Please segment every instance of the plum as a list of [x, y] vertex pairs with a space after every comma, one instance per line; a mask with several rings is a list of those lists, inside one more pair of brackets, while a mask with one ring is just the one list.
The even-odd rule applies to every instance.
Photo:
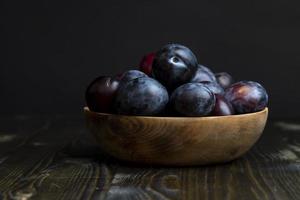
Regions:
[[152, 67], [152, 71], [153, 77], [166, 86], [168, 90], [172, 90], [185, 83], [189, 82], [196, 72], [198, 68], [198, 63], [196, 57], [190, 49], [182, 45], [176, 44], [170, 44], [164, 46], [157, 52], [153, 61]]
[[157, 81], [149, 77], [140, 77], [127, 82], [120, 86], [119, 90], [117, 92], [114, 104], [114, 109], [118, 114], [131, 115], [154, 115], [158, 114], [163, 111], [165, 107], [169, 100], [168, 93], [164, 86]]
[[216, 94], [215, 97], [216, 97], [216, 101], [215, 106], [211, 114], [211, 115], [216, 116], [221, 116], [232, 115], [234, 114], [234, 110], [231, 104], [232, 103], [230, 103], [221, 95]]
[[224, 89], [216, 82], [206, 81], [201, 81], [200, 83], [204, 84], [207, 88], [211, 90], [214, 94], [222, 94], [224, 93]]
[[124, 73], [118, 75], [118, 79], [122, 82], [120, 83], [125, 83], [134, 79], [142, 77], [147, 77], [147, 76], [144, 72], [137, 70], [127, 70], [129, 71], [125, 71]]
[[232, 105], [236, 113], [239, 114], [255, 112], [262, 110], [267, 106], [268, 102], [268, 95], [264, 87], [260, 84], [256, 82], [252, 81], [241, 81], [231, 85], [230, 87], [226, 89], [225, 93], [225, 97]]
[[179, 113], [185, 116], [205, 116], [209, 114], [213, 109], [215, 105], [215, 96], [204, 84], [198, 83], [187, 83], [183, 85], [174, 90], [174, 91], [171, 96], [170, 101], [171, 105], [172, 105], [174, 110]]
[[148, 76], [152, 76], [152, 64], [155, 56], [155, 52], [151, 52], [151, 53], [146, 54], [142, 59], [140, 62], [139, 67], [140, 71], [141, 71], [148, 75]]
[[87, 88], [85, 94], [86, 103], [90, 110], [97, 112], [110, 112], [111, 110], [112, 103], [119, 86], [119, 81], [110, 77], [106, 76], [100, 76], [91, 82]]
[[216, 79], [213, 73], [207, 68], [201, 65], [198, 65], [198, 66], [197, 70], [192, 78], [189, 82], [199, 82], [206, 81], [215, 82], [216, 80]]
[[215, 75], [216, 79], [220, 86], [224, 88], [225, 89], [229, 87], [233, 82], [233, 79], [231, 75], [226, 72], [219, 72], [221, 73], [216, 73]]

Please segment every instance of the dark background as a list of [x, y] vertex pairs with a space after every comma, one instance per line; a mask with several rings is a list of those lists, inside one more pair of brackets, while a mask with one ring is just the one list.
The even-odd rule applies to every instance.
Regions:
[[154, 50], [167, 43], [174, 42], [183, 44], [191, 48], [198, 57], [199, 62], [209, 67], [215, 72], [226, 71], [232, 74], [238, 80], [253, 80], [262, 83], [269, 92], [271, 117], [276, 118], [291, 118], [300, 116], [299, 70], [300, 52], [300, 0], [291, 1], [283, 0], [263, 1], [259, 0], [247, 1], [219, 1], [211, 0], [199, 1], [159, 0], [103, 1], [23, 1], [14, 1], [6, 0], [1, 2], [1, 47], [2, 52], [0, 70], [0, 114], [29, 114], [80, 113], [84, 104], [83, 96], [86, 85], [95, 77], [102, 74], [113, 74], [137, 66], [143, 54]]

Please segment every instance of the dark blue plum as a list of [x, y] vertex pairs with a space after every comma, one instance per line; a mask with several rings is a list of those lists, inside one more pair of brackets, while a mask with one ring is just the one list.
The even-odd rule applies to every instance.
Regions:
[[171, 96], [170, 101], [171, 105], [172, 105], [174, 110], [179, 113], [185, 116], [205, 116], [211, 113], [215, 105], [215, 96], [204, 84], [198, 83], [187, 83], [175, 89]]
[[137, 70], [129, 70], [125, 72], [119, 76], [119, 80], [120, 78], [121, 83], [125, 83], [134, 79], [142, 77], [147, 77], [147, 76], [144, 72]]
[[256, 82], [250, 81], [241, 81], [231, 85], [230, 87], [226, 89], [225, 93], [225, 97], [232, 105], [236, 113], [239, 114], [255, 112], [262, 110], [267, 106], [268, 102], [268, 95], [266, 91], [262, 85]]
[[201, 82], [199, 82], [203, 84], [215, 94], [222, 94], [220, 95], [224, 94], [224, 90], [217, 82], [203, 81]]
[[114, 106], [115, 111], [119, 114], [130, 115], [145, 115], [143, 116], [152, 115], [156, 115], [163, 111], [165, 107], [169, 100], [168, 93], [164, 86], [157, 81], [151, 78], [147, 77], [142, 77], [130, 81], [123, 84], [119, 89], [116, 95]]
[[216, 78], [214, 74], [209, 68], [199, 64], [198, 67], [198, 68], [194, 76], [193, 77], [190, 82], [200, 82], [205, 81], [216, 82]]
[[111, 109], [116, 92], [118, 89], [119, 85], [119, 81], [110, 77], [106, 76], [100, 76], [91, 82], [87, 88], [85, 94], [86, 103], [90, 110], [97, 112], [111, 112]]
[[153, 77], [163, 84], [170, 90], [172, 90], [185, 83], [189, 82], [194, 75], [198, 68], [198, 63], [196, 58], [192, 51], [186, 47], [182, 45], [176, 44], [170, 44], [163, 47], [157, 52], [153, 61], [152, 68]]
[[221, 73], [216, 73], [215, 75], [216, 79], [220, 86], [224, 88], [225, 89], [229, 87], [233, 82], [233, 79], [231, 75], [226, 72], [219, 72]]
[[214, 108], [211, 114], [211, 115], [216, 116], [221, 116], [232, 115], [234, 114], [234, 110], [231, 104], [231, 103], [228, 102], [223, 96], [219, 95], [215, 95], [216, 99], [216, 103]]

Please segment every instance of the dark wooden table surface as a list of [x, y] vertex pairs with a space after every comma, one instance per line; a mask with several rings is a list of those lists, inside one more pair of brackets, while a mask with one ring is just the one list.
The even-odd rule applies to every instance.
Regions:
[[241, 158], [232, 162], [220, 165], [192, 167], [171, 167], [139, 166], [119, 161], [108, 157], [101, 153], [85, 128], [84, 119], [70, 116], [53, 116], [49, 117], [31, 116], [23, 116], [0, 116], [0, 199], [14, 199], [18, 200], [39, 199], [122, 199], [236, 199], [281, 199], [300, 199], [300, 124], [295, 121], [269, 121], [262, 137], [252, 150]]

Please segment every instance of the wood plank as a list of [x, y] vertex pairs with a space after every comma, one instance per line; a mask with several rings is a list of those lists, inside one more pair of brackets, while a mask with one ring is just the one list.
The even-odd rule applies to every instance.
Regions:
[[[144, 166], [118, 161], [103, 154], [86, 131], [82, 119], [67, 119], [63, 117], [50, 119], [49, 125], [45, 127], [45, 123], [32, 123], [36, 129], [27, 127], [27, 130], [41, 130], [34, 135], [27, 133], [32, 136], [24, 142], [22, 139], [17, 142], [23, 142], [15, 151], [7, 145], [0, 148], [1, 152], [8, 148], [7, 158], [0, 163], [0, 191], [3, 199], [284, 199], [300, 199], [300, 130], [293, 128], [289, 129], [281, 128], [270, 122], [267, 127], [263, 136], [256, 146], [247, 154], [240, 159], [227, 164], [195, 167], [172, 167]], [[6, 123], [14, 124], [14, 120]], [[30, 121], [35, 121], [31, 117]]]
[[19, 115], [21, 116], [0, 116], [0, 157], [2, 161], [5, 157], [5, 155], [18, 150], [18, 146], [19, 147], [25, 144], [27, 140], [28, 140], [41, 132], [49, 126], [49, 118], [41, 117], [37, 117], [25, 116]]

